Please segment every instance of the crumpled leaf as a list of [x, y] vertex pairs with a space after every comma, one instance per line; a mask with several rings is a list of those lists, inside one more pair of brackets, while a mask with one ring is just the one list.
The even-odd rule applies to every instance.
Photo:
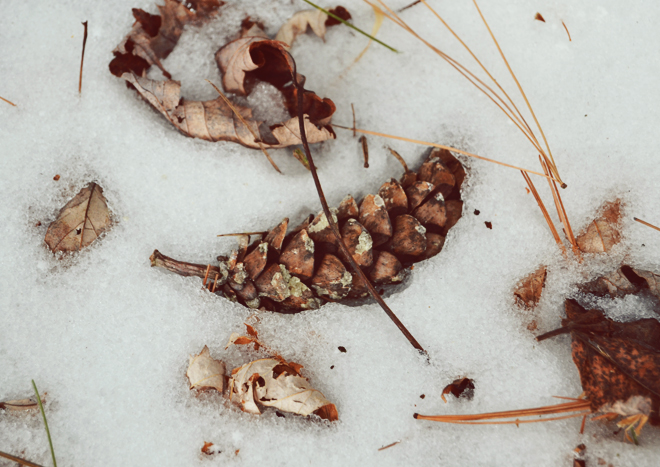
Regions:
[[[305, 33], [309, 27], [318, 36], [322, 39], [325, 39], [326, 27], [339, 24], [339, 22], [322, 11], [317, 9], [297, 11], [280, 29], [275, 38], [276, 41], [284, 42], [290, 47], [298, 36]], [[350, 14], [342, 7], [338, 7], [329, 11], [345, 20], [351, 19]]]
[[[115, 56], [110, 65], [110, 72], [123, 79], [184, 135], [209, 141], [232, 141], [254, 149], [280, 148], [301, 144], [297, 108], [297, 92], [291, 80], [295, 64], [284, 43], [268, 39], [257, 23], [244, 24], [241, 37], [227, 44], [216, 53], [216, 61], [223, 74], [224, 91], [246, 96], [257, 82], [264, 81], [276, 86], [283, 94], [290, 119], [281, 123], [269, 126], [253, 119], [251, 109], [234, 104], [232, 105], [246, 122], [247, 127], [222, 98], [208, 101], [189, 101], [180, 96], [180, 82], [173, 80], [159, 61], [172, 51], [186, 23], [200, 25], [217, 13], [217, 9], [222, 3], [216, 0], [200, 0], [193, 2], [180, 3], [176, 0], [167, 0], [165, 6], [159, 7], [161, 16], [151, 15], [140, 10], [134, 10], [136, 21], [131, 32], [114, 52]], [[329, 99], [319, 97], [311, 91], [304, 91], [303, 111], [306, 134], [310, 144], [336, 138], [330, 123], [336, 105]], [[160, 66], [167, 80], [146, 79], [146, 70], [152, 65]], [[298, 80], [304, 83], [304, 77], [298, 74]]]
[[524, 278], [520, 286], [517, 287], [514, 291], [514, 295], [519, 306], [523, 306], [527, 308], [534, 308], [538, 303], [541, 297], [542, 290], [544, 286], [547, 273], [546, 266], [542, 266], [536, 270], [536, 271]]
[[171, 76], [164, 68], [160, 60], [166, 58], [172, 51], [176, 45], [183, 31], [184, 26], [189, 23], [199, 25], [216, 15], [218, 8], [225, 3], [218, 0], [192, 0], [184, 2], [176, 0], [165, 0], [165, 5], [157, 5], [160, 15], [153, 15], [135, 7], [132, 11], [135, 21], [130, 32], [113, 52], [115, 57], [110, 64], [110, 71], [120, 78], [124, 72], [132, 72], [140, 76], [153, 64], [162, 70], [164, 76], [170, 80]]
[[441, 395], [442, 400], [447, 403], [445, 395], [450, 394], [457, 398], [463, 396], [469, 399], [473, 398], [473, 392], [475, 388], [474, 383], [472, 379], [466, 377], [462, 377], [455, 380], [444, 388]]
[[602, 215], [589, 224], [585, 231], [576, 238], [580, 250], [586, 253], [599, 253], [608, 251], [621, 240], [621, 235], [619, 231], [619, 223], [621, 219], [621, 201], [617, 199], [616, 201], [604, 205], [602, 209]]
[[111, 224], [110, 212], [101, 187], [94, 181], [85, 187], [61, 209], [56, 220], [52, 222], [48, 228], [45, 238], [46, 243], [52, 252], [74, 252], [88, 246], [102, 234], [110, 228]]
[[572, 337], [572, 353], [574, 362], [578, 369], [583, 389], [593, 412], [607, 411], [630, 415], [615, 408], [624, 407], [632, 397], [637, 396], [650, 399], [651, 403], [649, 412], [651, 424], [660, 424], [658, 412], [660, 405], [660, 322], [652, 318], [624, 323], [616, 322], [607, 318], [600, 310], [586, 310], [574, 300], [567, 300], [565, 305], [567, 318], [562, 321], [562, 328], [539, 337], [538, 340], [569, 331]]
[[301, 376], [297, 367], [273, 358], [267, 358], [254, 361], [233, 370], [229, 384], [231, 400], [241, 406], [242, 410], [250, 413], [261, 414], [258, 404], [305, 416], [314, 413], [325, 419], [333, 421], [338, 419], [338, 414], [335, 406], [319, 391], [311, 387], [307, 379]]
[[190, 356], [188, 368], [186, 374], [190, 384], [190, 389], [206, 390], [211, 389], [215, 389], [222, 394], [224, 390], [224, 379], [226, 370], [225, 365], [222, 361], [214, 359], [210, 356], [210, 351], [205, 345], [201, 352], [194, 356]]

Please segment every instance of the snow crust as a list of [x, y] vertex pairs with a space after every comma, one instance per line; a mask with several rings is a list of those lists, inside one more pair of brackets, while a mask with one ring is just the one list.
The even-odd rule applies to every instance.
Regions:
[[[0, 95], [18, 105], [0, 104], [0, 219], [0, 400], [29, 397], [32, 378], [47, 395], [46, 410], [59, 465], [433, 465], [546, 466], [571, 465], [575, 445], [586, 443], [589, 466], [601, 458], [617, 467], [655, 465], [660, 454], [660, 431], [646, 427], [638, 447], [623, 443], [613, 424], [587, 423], [584, 435], [579, 434], [580, 419], [516, 426], [458, 426], [413, 420], [412, 413], [435, 414], [475, 413], [526, 408], [556, 403], [553, 395], [575, 397], [582, 391], [567, 336], [536, 343], [511, 295], [517, 282], [541, 264], [548, 264], [547, 286], [536, 314], [540, 332], [559, 326], [564, 301], [580, 283], [617, 268], [621, 263], [659, 272], [660, 234], [632, 220], [633, 215], [659, 225], [660, 173], [656, 144], [660, 115], [660, 61], [651, 53], [658, 40], [658, 2], [483, 0], [481, 7], [535, 109], [567, 187], [561, 194], [576, 232], [589, 222], [604, 201], [624, 200], [623, 240], [607, 258], [587, 257], [582, 265], [563, 259], [519, 172], [482, 161], [463, 159], [469, 169], [463, 218], [450, 232], [441, 254], [415, 267], [404, 287], [387, 298], [389, 305], [428, 352], [428, 360], [418, 354], [375, 303], [355, 308], [333, 303], [298, 315], [261, 314], [256, 325], [262, 340], [285, 357], [303, 365], [312, 385], [337, 405], [340, 420], [333, 424], [295, 416], [278, 417], [272, 409], [259, 416], [243, 413], [216, 394], [194, 395], [184, 375], [189, 356], [206, 346], [231, 369], [256, 356], [224, 345], [232, 332], [241, 332], [249, 310], [201, 290], [199, 279], [179, 277], [150, 267], [149, 256], [155, 247], [168, 256], [205, 264], [230, 251], [235, 241], [216, 234], [263, 230], [290, 216], [292, 225], [320, 209], [311, 176], [287, 149], [271, 151], [284, 176], [276, 173], [261, 152], [228, 143], [210, 143], [183, 137], [107, 70], [113, 49], [130, 29], [133, 7], [156, 13], [155, 3], [144, 0], [29, 2], [5, 0], [0, 5]], [[361, 61], [346, 71], [368, 40], [343, 26], [329, 28], [325, 42], [311, 34], [299, 37], [292, 51], [308, 88], [336, 102], [335, 122], [350, 126], [355, 105], [358, 127], [449, 145], [537, 171], [537, 153], [496, 107], [440, 59], [398, 27], [386, 21], [377, 37], [402, 51], [397, 55], [374, 43]], [[203, 79], [221, 82], [212, 54], [237, 33], [246, 14], [264, 23], [270, 34], [305, 3], [248, 0], [223, 5], [219, 19], [199, 29], [188, 29], [165, 65], [190, 99], [214, 99], [216, 93]], [[403, 171], [386, 147], [396, 149], [413, 169], [420, 165], [425, 148], [369, 136], [370, 168], [364, 169], [360, 145], [350, 132], [337, 129], [338, 138], [312, 148], [329, 202], [336, 206], [348, 192], [359, 199]], [[92, 179], [102, 186], [117, 223], [104, 238], [74, 257], [58, 261], [46, 248], [42, 237], [61, 206]], [[432, 2], [513, 96], [516, 90], [470, 1]], [[49, 466], [46, 436], [39, 416], [0, 415], [0, 449]], [[468, 56], [421, 4], [402, 15], [419, 33], [474, 70]], [[441, 401], [441, 389], [459, 375], [475, 379], [474, 399]], [[651, 316], [642, 299], [620, 300], [609, 312], [622, 321]], [[344, 2], [359, 27], [370, 31], [374, 15], [366, 3]], [[90, 21], [81, 97], [76, 91], [84, 20]], [[213, 442], [222, 452], [209, 458], [199, 452], [205, 441]], [[550, 200], [546, 181], [533, 177], [539, 191]], [[538, 10], [547, 22], [532, 19]]]

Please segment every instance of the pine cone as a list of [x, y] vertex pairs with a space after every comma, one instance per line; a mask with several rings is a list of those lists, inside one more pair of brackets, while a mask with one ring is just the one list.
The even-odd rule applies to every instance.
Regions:
[[[208, 276], [208, 289], [251, 308], [289, 313], [318, 308], [327, 301], [362, 298], [368, 296], [367, 288], [352, 271], [337, 243], [324, 212], [314, 216], [310, 215], [287, 235], [288, 219], [284, 220], [262, 239], [248, 246], [248, 236], [240, 237], [238, 250], [232, 251], [229, 258], [219, 257], [219, 266], [198, 265], [176, 261], [155, 251], [151, 258], [152, 266], [160, 266], [182, 275]], [[466, 172], [459, 161], [447, 150], [435, 148], [417, 172], [405, 172], [400, 182], [392, 178], [383, 184], [377, 195], [367, 195], [359, 205], [351, 195], [346, 196], [337, 209], [330, 209], [349, 252], [374, 284], [385, 286], [403, 281], [404, 270], [417, 262], [433, 257], [442, 250], [447, 232], [462, 216], [460, 190]]]

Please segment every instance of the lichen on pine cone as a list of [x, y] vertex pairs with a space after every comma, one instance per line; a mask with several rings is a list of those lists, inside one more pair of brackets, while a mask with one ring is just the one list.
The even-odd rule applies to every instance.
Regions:
[[[213, 266], [181, 262], [163, 255], [156, 249], [151, 257], [151, 263], [182, 275], [205, 278], [205, 285], [213, 291], [250, 308], [289, 313], [318, 308], [327, 301], [364, 298], [368, 296], [367, 287], [352, 270], [347, 259], [338, 247], [337, 240], [324, 213], [320, 212], [317, 216], [310, 215], [299, 225], [287, 233], [289, 221], [287, 217], [263, 238], [249, 245], [248, 235], [240, 237], [238, 249], [232, 251], [229, 257], [218, 257], [219, 265]], [[377, 194], [369, 194], [358, 204], [351, 195], [346, 196], [337, 208], [330, 209], [348, 251], [372, 283], [383, 286], [402, 282], [405, 269], [415, 263], [433, 257], [441, 251], [448, 231], [461, 218], [463, 202], [460, 197], [460, 189], [465, 177], [465, 171], [461, 163], [446, 149], [434, 149], [417, 172], [407, 171], [399, 181], [393, 178], [383, 184]]]

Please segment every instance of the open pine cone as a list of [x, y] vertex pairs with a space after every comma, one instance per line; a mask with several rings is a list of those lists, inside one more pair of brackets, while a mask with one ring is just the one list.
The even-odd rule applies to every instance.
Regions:
[[[262, 239], [248, 246], [249, 236], [240, 237], [239, 248], [228, 257], [218, 257], [219, 266], [212, 266], [181, 262], [165, 256], [156, 249], [150, 258], [152, 266], [159, 266], [184, 276], [198, 276], [209, 282], [208, 289], [251, 308], [290, 313], [319, 308], [324, 302], [367, 297], [367, 287], [351, 269], [340, 251], [325, 214], [321, 212], [315, 218], [312, 214], [302, 223], [287, 234], [288, 222], [286, 218]], [[437, 255], [443, 247], [448, 230], [456, 224], [462, 214], [460, 191], [465, 175], [464, 167], [448, 150], [432, 150], [417, 172], [407, 171], [399, 181], [393, 178], [383, 184], [378, 193], [366, 195], [359, 205], [351, 195], [346, 196], [337, 209], [331, 209], [348, 250], [372, 282], [382, 286], [403, 281], [403, 270], [413, 264]]]

